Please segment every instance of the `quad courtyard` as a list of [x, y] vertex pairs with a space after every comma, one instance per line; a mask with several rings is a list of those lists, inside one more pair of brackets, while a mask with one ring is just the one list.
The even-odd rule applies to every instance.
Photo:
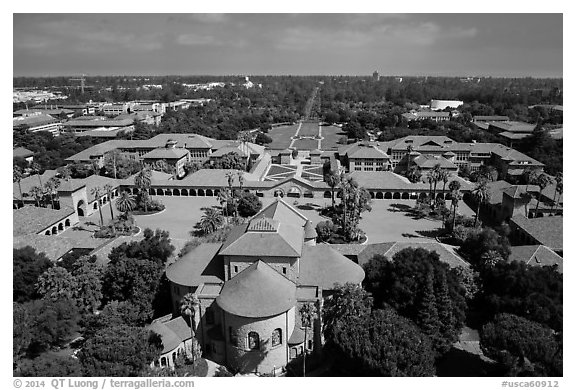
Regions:
[[[408, 241], [419, 242], [430, 240], [434, 240], [434, 235], [441, 226], [443, 222], [424, 219], [416, 219], [406, 212], [406, 208], [415, 205], [415, 200], [372, 200], [372, 211], [364, 213], [359, 227], [366, 232], [370, 243], [399, 241], [404, 242]], [[192, 198], [170, 197], [158, 197], [165, 204], [166, 208], [163, 212], [151, 215], [135, 215], [137, 225], [141, 228], [161, 229], [169, 231], [173, 242], [178, 251], [191, 238], [190, 233], [194, 228], [195, 223], [199, 221], [203, 213], [202, 207], [219, 206], [217, 198]], [[330, 199], [301, 199], [283, 198], [287, 202], [293, 205], [296, 200], [295, 208], [312, 221], [314, 225], [326, 219], [319, 214], [319, 209], [330, 204]], [[275, 198], [261, 198], [264, 207], [273, 202]], [[459, 213], [470, 214], [474, 213], [469, 209], [463, 206]]]
[[320, 125], [319, 122], [308, 122], [304, 121], [293, 125], [275, 127], [268, 132], [268, 136], [272, 138], [273, 142], [267, 145], [268, 149], [281, 150], [292, 148], [299, 150], [312, 150], [317, 149], [325, 151], [332, 151], [337, 150], [339, 144], [338, 142], [345, 134], [340, 127], [328, 125]]

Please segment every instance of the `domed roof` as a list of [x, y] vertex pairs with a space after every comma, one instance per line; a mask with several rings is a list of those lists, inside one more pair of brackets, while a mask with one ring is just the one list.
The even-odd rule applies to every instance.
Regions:
[[304, 228], [304, 238], [307, 239], [312, 239], [317, 237], [317, 233], [311, 221], [309, 220], [308, 220], [305, 225]]
[[253, 318], [268, 317], [280, 314], [295, 306], [296, 300], [296, 285], [259, 259], [258, 261], [247, 268], [225, 283], [220, 294], [216, 299], [217, 304], [226, 312], [239, 316]]

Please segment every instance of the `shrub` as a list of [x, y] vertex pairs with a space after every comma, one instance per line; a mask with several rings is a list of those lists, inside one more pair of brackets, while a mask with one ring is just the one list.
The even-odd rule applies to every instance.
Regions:
[[327, 241], [332, 235], [335, 231], [336, 229], [335, 225], [332, 221], [328, 220], [329, 221], [323, 221], [318, 223], [316, 227], [316, 231], [318, 235], [318, 238], [322, 241]]

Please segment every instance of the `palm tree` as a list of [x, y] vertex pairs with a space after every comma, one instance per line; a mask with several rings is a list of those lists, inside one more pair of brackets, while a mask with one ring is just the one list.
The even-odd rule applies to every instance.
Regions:
[[244, 182], [244, 178], [243, 173], [242, 171], [238, 171], [237, 174], [239, 182], [239, 187], [240, 193], [242, 193], [242, 189]]
[[200, 222], [200, 226], [202, 230], [205, 234], [209, 234], [217, 230], [221, 227], [223, 223], [223, 219], [222, 215], [218, 209], [214, 208], [203, 208], [205, 214], [201, 218]]
[[412, 145], [408, 145], [407, 148], [407, 171], [411, 170], [410, 169], [411, 162], [411, 158], [410, 156], [413, 151], [413, 147]]
[[476, 186], [472, 192], [472, 194], [476, 199], [478, 203], [476, 213], [475, 219], [474, 226], [477, 224], [480, 210], [480, 206], [486, 202], [490, 199], [490, 194], [489, 190], [487, 186], [487, 179], [483, 179], [478, 182]]
[[412, 183], [415, 183], [419, 181], [422, 175], [422, 174], [418, 166], [413, 166], [408, 169], [406, 176]]
[[102, 193], [102, 189], [98, 186], [97, 186], [91, 189], [91, 195], [95, 197], [99, 213], [101, 225], [100, 223], [101, 228], [104, 224], [103, 221], [103, 217], [101, 208], [100, 199]]
[[218, 195], [218, 200], [221, 206], [224, 211], [226, 219], [226, 223], [228, 224], [229, 222], [228, 205], [231, 199], [231, 196], [227, 188], [221, 188]]
[[542, 191], [549, 185], [553, 183], [553, 182], [552, 178], [548, 175], [544, 173], [541, 173], [538, 177], [536, 183], [538, 185], [539, 189], [539, 194], [538, 198], [535, 212], [535, 216], [537, 216], [540, 202], [541, 200]]
[[35, 162], [31, 164], [31, 168], [33, 172], [38, 175], [38, 177], [40, 184], [40, 188], [42, 188], [44, 187], [40, 173], [41, 169], [41, 166], [36, 162]]
[[444, 169], [441, 169], [439, 173], [439, 180], [443, 182], [443, 193], [445, 193], [446, 185], [450, 180], [451, 178], [451, 174], [448, 170]]
[[19, 190], [21, 203], [23, 204], [24, 203], [22, 190], [21, 185], [21, 181], [23, 178], [23, 173], [21, 168], [14, 164], [13, 169], [13, 182], [18, 183]]
[[57, 168], [57, 172], [61, 178], [67, 181], [69, 180], [71, 176], [71, 172], [70, 168], [67, 167], [69, 166], [65, 166]]
[[225, 174], [225, 175], [227, 179], [234, 207], [235, 213], [235, 217], [237, 217], [237, 209], [235, 199], [235, 195], [233, 190], [233, 186], [234, 178], [235, 177], [234, 172], [230, 171]]
[[41, 188], [37, 186], [33, 186], [30, 190], [30, 194], [32, 195], [36, 202], [37, 207], [40, 207], [40, 200], [42, 197], [44, 193], [42, 189]]
[[[134, 180], [135, 186], [139, 189], [140, 193], [148, 193], [151, 186], [151, 179], [152, 175], [151, 170], [149, 166], [144, 166], [139, 173], [135, 176]], [[148, 203], [147, 199], [143, 199], [144, 203], [145, 212], [147, 213]]]
[[51, 200], [51, 204], [53, 209], [55, 208], [54, 201], [54, 194], [55, 190], [59, 187], [60, 183], [60, 180], [56, 177], [51, 177], [46, 183], [44, 187], [46, 191], [50, 196]]
[[436, 199], [436, 193], [438, 181], [440, 180], [440, 175], [442, 170], [441, 166], [439, 163], [435, 164], [430, 173], [433, 181], [434, 187], [433, 192], [432, 203], [430, 204], [434, 204]]
[[194, 339], [195, 335], [196, 321], [195, 317], [199, 309], [199, 300], [196, 294], [191, 293], [187, 293], [182, 299], [180, 303], [180, 313], [184, 316], [188, 317], [190, 322], [191, 348], [191, 356], [192, 364], [194, 364], [195, 354], [196, 354], [195, 347]]
[[331, 192], [332, 208], [334, 208], [335, 202], [335, 187], [339, 186], [340, 179], [339, 175], [335, 172], [331, 170], [324, 176], [324, 180], [331, 188]]
[[[555, 178], [556, 183], [554, 196], [553, 203], [552, 215], [554, 215], [555, 210], [556, 210], [558, 205], [560, 202], [560, 197], [562, 196], [563, 192], [563, 172], [558, 172]], [[556, 201], [556, 196], [558, 193], [558, 201]]]
[[304, 343], [303, 366], [303, 376], [306, 377], [306, 366], [307, 344], [307, 334], [308, 328], [312, 327], [314, 321], [317, 317], [317, 313], [316, 306], [312, 303], [306, 301], [299, 309], [300, 318], [301, 318], [302, 327], [304, 327], [305, 334]]
[[96, 175], [99, 175], [100, 168], [99, 163], [97, 159], [91, 159], [91, 166], [94, 173], [92, 174]]
[[109, 206], [111, 215], [111, 219], [114, 220], [114, 217], [112, 203], [112, 199], [111, 195], [112, 195], [113, 188], [110, 184], [106, 184], [103, 189], [106, 193], [108, 197], [109, 202]]
[[119, 211], [127, 214], [129, 212], [133, 210], [136, 206], [136, 202], [133, 196], [128, 193], [124, 190], [120, 195], [116, 201], [115, 205], [118, 210]]
[[449, 189], [451, 192], [451, 205], [453, 209], [452, 228], [454, 231], [456, 215], [459, 202], [461, 200], [462, 196], [460, 192], [461, 184], [458, 180], [453, 180], [449, 185]]

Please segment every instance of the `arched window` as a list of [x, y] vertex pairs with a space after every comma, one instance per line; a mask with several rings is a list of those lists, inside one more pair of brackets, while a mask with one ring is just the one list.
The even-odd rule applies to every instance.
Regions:
[[166, 357], [161, 357], [161, 366], [164, 367], [168, 364], [167, 363]]
[[254, 332], [249, 332], [248, 335], [248, 346], [250, 350], [259, 350], [260, 344], [259, 336], [258, 333]]
[[282, 331], [279, 327], [272, 332], [272, 347], [282, 344]]

